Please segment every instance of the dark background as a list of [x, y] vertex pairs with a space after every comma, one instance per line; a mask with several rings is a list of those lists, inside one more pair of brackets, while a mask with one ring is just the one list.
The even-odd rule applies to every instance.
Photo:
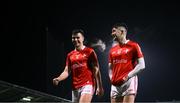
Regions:
[[101, 98], [94, 97], [93, 101], [109, 101], [110, 87], [107, 71], [108, 70], [107, 61], [108, 50], [111, 44], [111, 38], [110, 34], [112, 25], [117, 22], [124, 22], [129, 26], [128, 38], [139, 43], [144, 54], [146, 64], [146, 68], [139, 76], [139, 86], [136, 101], [180, 101], [179, 90], [180, 85], [179, 84], [180, 79], [178, 74], [180, 73], [179, 66], [180, 50], [179, 41], [180, 33], [179, 28], [180, 18], [178, 10], [178, 3], [174, 1], [168, 2], [153, 2], [143, 1], [145, 2], [131, 1], [127, 2], [121, 1], [74, 1], [54, 1], [32, 2], [34, 1], [26, 2], [8, 2], [8, 6], [3, 9], [3, 14], [1, 17], [2, 31], [1, 38], [2, 43], [1, 54], [2, 64], [0, 74], [0, 80], [6, 81], [12, 83], [22, 86], [65, 98], [67, 99], [71, 99], [71, 77], [61, 83], [58, 87], [52, 86], [52, 79], [57, 76], [63, 71], [65, 64], [65, 60], [67, 53], [73, 49], [71, 42], [71, 31], [76, 28], [84, 28], [86, 40], [90, 42], [95, 38], [101, 39], [105, 42], [107, 47], [105, 51], [103, 52], [96, 50], [100, 64], [105, 95]]

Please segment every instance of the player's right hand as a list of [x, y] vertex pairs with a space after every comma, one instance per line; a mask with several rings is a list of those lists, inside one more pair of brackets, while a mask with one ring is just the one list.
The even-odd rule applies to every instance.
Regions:
[[54, 78], [53, 80], [53, 84], [57, 86], [60, 81], [59, 82], [58, 78]]

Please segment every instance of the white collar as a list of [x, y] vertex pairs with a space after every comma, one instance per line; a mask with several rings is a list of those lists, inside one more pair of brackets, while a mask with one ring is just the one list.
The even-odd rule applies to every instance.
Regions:
[[129, 41], [130, 40], [126, 40], [124, 44], [127, 44]]
[[[118, 45], [119, 43], [117, 41], [113, 41], [112, 47]], [[126, 44], [131, 40], [126, 40], [124, 44]]]
[[[83, 50], [86, 46], [82, 45], [84, 46], [79, 50]], [[76, 51], [77, 51], [76, 47], [75, 50]]]

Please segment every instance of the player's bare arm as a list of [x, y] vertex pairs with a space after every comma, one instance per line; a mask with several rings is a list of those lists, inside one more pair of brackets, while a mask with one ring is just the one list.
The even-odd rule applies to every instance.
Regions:
[[68, 77], [70, 73], [70, 70], [67, 65], [64, 70], [58, 77], [53, 79], [53, 83], [54, 85], [58, 85], [60, 81], [64, 80]]
[[98, 66], [96, 65], [93, 66], [94, 69], [93, 69], [96, 81], [97, 84], [96, 95], [102, 96], [104, 93], [104, 92], [102, 84], [101, 74]]
[[112, 76], [112, 64], [110, 63], [108, 64], [109, 68], [109, 72], [108, 70], [109, 74], [108, 72], [110, 80], [111, 80]]
[[136, 75], [141, 72], [141, 71], [145, 69], [145, 62], [143, 57], [140, 58], [139, 57], [137, 61], [138, 63], [135, 67], [128, 75], [128, 79]]

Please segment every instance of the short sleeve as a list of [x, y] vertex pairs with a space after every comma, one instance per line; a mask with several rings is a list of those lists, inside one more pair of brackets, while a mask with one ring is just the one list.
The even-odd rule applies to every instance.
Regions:
[[139, 58], [143, 57], [143, 54], [139, 45], [139, 44], [136, 43], [135, 48], [135, 54], [137, 58]]
[[66, 58], [66, 66], [69, 66], [70, 64], [70, 55], [68, 54]]
[[94, 65], [99, 67], [98, 59], [96, 54], [94, 50], [93, 49], [89, 57], [91, 63]]
[[111, 63], [112, 63], [112, 59], [111, 52], [109, 52], [108, 57], [108, 62]]

